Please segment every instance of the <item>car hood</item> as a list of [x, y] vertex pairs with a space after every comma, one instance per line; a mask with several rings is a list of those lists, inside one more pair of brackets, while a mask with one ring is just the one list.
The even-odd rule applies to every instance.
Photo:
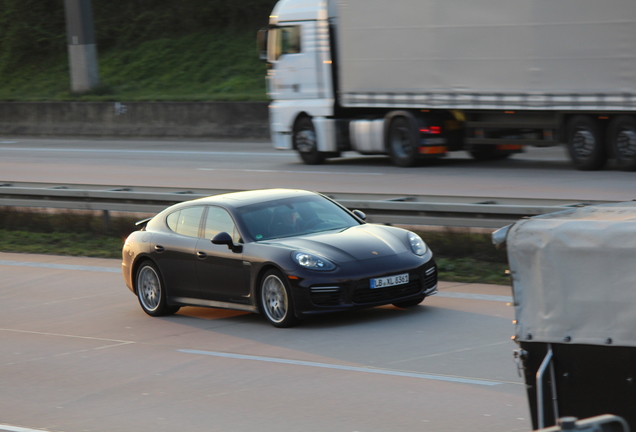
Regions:
[[319, 254], [326, 258], [340, 262], [357, 261], [401, 254], [410, 251], [407, 241], [407, 231], [370, 224], [366, 224], [335, 231], [328, 231], [302, 236], [278, 239], [270, 242], [285, 246], [291, 249]]

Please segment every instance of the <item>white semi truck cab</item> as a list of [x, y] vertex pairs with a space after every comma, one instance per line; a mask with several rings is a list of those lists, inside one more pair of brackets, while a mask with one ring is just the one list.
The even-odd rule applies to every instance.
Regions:
[[460, 0], [453, 2], [429, 0], [280, 0], [271, 13], [269, 27], [259, 33], [260, 56], [268, 62], [267, 86], [270, 103], [271, 136], [275, 149], [296, 150], [305, 163], [318, 164], [347, 150], [365, 154], [387, 154], [396, 166], [414, 166], [422, 159], [439, 158], [453, 151], [466, 151], [478, 160], [497, 160], [522, 151], [527, 146], [552, 146], [565, 143], [575, 168], [586, 170], [602, 169], [610, 158], [623, 170], [636, 170], [636, 27], [636, 2], [583, 0], [563, 0], [559, 2], [518, 1], [513, 4], [499, 0]]

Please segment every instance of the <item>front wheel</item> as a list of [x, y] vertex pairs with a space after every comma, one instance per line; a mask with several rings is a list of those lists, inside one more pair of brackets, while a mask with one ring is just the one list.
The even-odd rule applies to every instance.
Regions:
[[631, 116], [620, 116], [613, 119], [608, 130], [608, 144], [611, 146], [618, 168], [625, 171], [636, 171], [636, 118]]
[[588, 171], [601, 169], [605, 164], [607, 160], [607, 153], [604, 144], [603, 135], [600, 124], [590, 116], [580, 115], [572, 118], [568, 123], [568, 141], [567, 141], [570, 157], [576, 168], [580, 170]]
[[425, 296], [421, 296], [416, 298], [408, 300], [393, 303], [393, 305], [399, 308], [408, 308], [419, 305], [421, 303], [422, 303], [425, 298]]
[[181, 308], [177, 306], [169, 306], [167, 303], [167, 297], [160, 273], [156, 265], [149, 260], [141, 264], [136, 274], [136, 291], [140, 305], [147, 314], [154, 317], [169, 315], [176, 313]]
[[290, 288], [285, 278], [279, 271], [271, 270], [263, 278], [260, 288], [260, 296], [261, 310], [267, 319], [273, 326], [281, 328], [290, 327], [296, 325], [299, 321], [294, 312], [294, 308]]
[[325, 159], [325, 155], [317, 150], [317, 136], [311, 118], [307, 117], [303, 117], [298, 120], [294, 128], [293, 135], [293, 146], [298, 152], [303, 162], [309, 165], [315, 165], [322, 164]]

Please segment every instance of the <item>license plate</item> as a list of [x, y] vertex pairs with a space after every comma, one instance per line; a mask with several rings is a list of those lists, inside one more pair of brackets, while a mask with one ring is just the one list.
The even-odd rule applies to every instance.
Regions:
[[370, 280], [370, 285], [371, 289], [382, 288], [399, 285], [405, 284], [409, 282], [409, 273], [404, 274], [396, 275], [380, 278], [375, 278]]

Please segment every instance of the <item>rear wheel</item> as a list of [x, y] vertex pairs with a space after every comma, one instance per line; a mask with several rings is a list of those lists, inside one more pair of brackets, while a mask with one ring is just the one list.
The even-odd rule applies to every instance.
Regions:
[[573, 117], [568, 123], [567, 133], [568, 141], [567, 143], [570, 157], [576, 168], [580, 170], [599, 170], [604, 166], [607, 160], [607, 153], [604, 144], [602, 129], [598, 121], [589, 116], [582, 115]]
[[411, 167], [416, 165], [418, 161], [418, 145], [416, 135], [413, 131], [413, 127], [410, 121], [405, 117], [395, 117], [390, 124], [388, 132], [388, 150], [392, 163], [401, 167]]
[[618, 167], [625, 171], [636, 171], [636, 118], [631, 116], [620, 116], [613, 119], [608, 130], [608, 143], [611, 147]]
[[416, 298], [399, 302], [397, 302], [393, 303], [393, 305], [399, 308], [407, 308], [412, 307], [418, 305], [424, 301], [425, 297], [426, 296], [421, 296]]
[[136, 275], [136, 290], [140, 305], [144, 311], [151, 316], [162, 316], [174, 314], [181, 308], [177, 306], [169, 306], [167, 303], [167, 294], [159, 271], [156, 265], [150, 261], [145, 261], [138, 269]]
[[278, 270], [271, 270], [263, 276], [260, 288], [260, 298], [261, 310], [267, 319], [273, 326], [281, 328], [290, 327], [296, 325], [299, 321], [295, 314], [291, 295], [291, 291], [285, 277]]
[[325, 159], [325, 155], [317, 150], [317, 136], [311, 118], [307, 117], [302, 117], [296, 122], [293, 133], [293, 143], [294, 147], [298, 152], [304, 163], [312, 165], [322, 164]]

